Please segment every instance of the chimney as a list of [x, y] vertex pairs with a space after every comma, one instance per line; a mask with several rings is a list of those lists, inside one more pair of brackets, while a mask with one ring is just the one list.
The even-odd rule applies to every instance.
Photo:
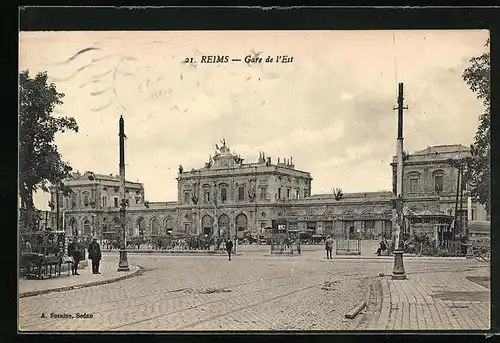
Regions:
[[290, 159], [291, 164], [293, 165], [293, 155]]
[[278, 164], [280, 164], [280, 158], [278, 156], [277, 163]]

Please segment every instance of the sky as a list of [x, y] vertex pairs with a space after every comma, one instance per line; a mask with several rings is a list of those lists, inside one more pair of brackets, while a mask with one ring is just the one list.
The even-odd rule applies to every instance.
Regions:
[[[62, 156], [77, 172], [91, 171], [103, 174], [119, 174], [118, 120], [121, 114], [125, 118], [127, 180], [144, 182], [146, 199], [150, 202], [177, 200], [176, 178], [179, 164], [186, 170], [203, 167], [218, 142], [225, 139], [229, 147], [248, 162], [256, 162], [261, 150], [274, 161], [292, 157], [296, 168], [312, 173], [312, 194], [331, 193], [333, 188], [342, 188], [344, 192], [392, 190], [390, 162], [396, 150], [397, 122], [397, 91], [399, 81], [404, 83], [405, 104], [408, 108], [404, 115], [404, 149], [410, 152], [424, 149], [428, 146], [450, 144], [471, 145], [478, 123], [478, 115], [483, 111], [482, 104], [462, 80], [462, 74], [472, 58], [488, 50], [484, 45], [490, 33], [484, 30], [412, 31], [136, 31], [20, 32], [19, 70], [29, 70], [31, 77], [45, 70], [59, 92], [64, 93], [63, 104], [55, 108], [54, 115], [75, 117], [80, 132], [58, 134], [55, 141]], [[37, 209], [48, 209], [48, 194], [38, 193], [34, 196]], [[229, 63], [201, 63], [202, 56], [229, 56]], [[276, 56], [294, 57], [289, 63], [276, 63]], [[262, 62], [244, 62], [245, 56], [262, 57]], [[273, 63], [264, 63], [267, 56], [273, 57]], [[184, 63], [192, 58], [195, 63]]]

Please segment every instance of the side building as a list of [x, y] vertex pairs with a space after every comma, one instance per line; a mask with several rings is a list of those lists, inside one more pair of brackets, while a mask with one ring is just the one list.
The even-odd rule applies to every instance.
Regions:
[[[177, 178], [178, 200], [173, 202], [145, 202], [144, 186], [140, 183], [126, 181], [126, 197], [128, 201], [126, 220], [126, 232], [128, 236], [143, 236], [149, 239], [173, 231], [194, 234], [204, 233], [242, 238], [247, 232], [257, 236], [276, 223], [285, 222], [290, 231], [303, 231], [319, 235], [330, 234], [336, 237], [347, 237], [357, 234], [366, 239], [375, 239], [382, 235], [391, 237], [394, 193], [390, 191], [347, 193], [340, 197], [333, 194], [311, 195], [312, 178], [310, 173], [296, 169], [292, 158], [277, 159], [275, 163], [262, 152], [256, 162], [247, 163], [238, 155], [232, 152], [224, 143], [202, 168], [187, 171], [180, 165]], [[447, 145], [431, 147], [405, 156], [403, 172], [404, 212], [408, 220], [404, 229], [406, 233], [413, 234], [415, 227], [422, 223], [450, 225], [455, 218], [455, 208], [462, 212], [462, 219], [487, 220], [484, 208], [469, 199], [467, 185], [458, 183], [458, 170], [449, 164], [449, 159], [459, 159], [470, 154], [469, 148], [459, 145]], [[76, 173], [64, 183], [74, 191], [70, 196], [59, 195], [59, 227], [64, 229], [71, 235], [92, 235], [101, 237], [119, 229], [119, 176], [103, 175], [87, 172], [83, 174]], [[51, 187], [53, 205], [55, 203], [57, 188]], [[57, 208], [51, 210], [54, 228]], [[395, 180], [395, 156], [392, 165]], [[465, 192], [458, 196], [457, 190], [462, 188]]]

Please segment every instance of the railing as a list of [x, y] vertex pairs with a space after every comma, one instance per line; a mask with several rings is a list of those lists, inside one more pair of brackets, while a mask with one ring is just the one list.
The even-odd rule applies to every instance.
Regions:
[[344, 239], [337, 239], [336, 242], [336, 254], [339, 255], [361, 255], [361, 240], [357, 239], [356, 240]]
[[287, 243], [281, 242], [271, 242], [271, 254], [291, 254], [289, 255], [297, 254], [301, 254], [300, 243], [294, 242]]
[[445, 240], [441, 242], [440, 247], [442, 249], [447, 251], [448, 253], [456, 255], [460, 255], [463, 253], [464, 249], [464, 244], [459, 240]]

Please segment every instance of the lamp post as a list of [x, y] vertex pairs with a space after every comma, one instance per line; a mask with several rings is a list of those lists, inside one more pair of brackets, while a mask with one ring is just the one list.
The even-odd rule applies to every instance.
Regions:
[[403, 168], [403, 110], [406, 109], [403, 104], [404, 97], [403, 96], [403, 83], [399, 83], [398, 102], [398, 108], [394, 108], [398, 110], [398, 125], [397, 148], [397, 161], [396, 194], [396, 198], [393, 204], [393, 219], [396, 229], [394, 257], [394, 263], [392, 279], [397, 280], [402, 280], [406, 279], [405, 271], [403, 261], [403, 249], [401, 249], [400, 244], [401, 227], [403, 223], [403, 198], [402, 194]]
[[120, 220], [121, 230], [122, 238], [121, 236], [120, 254], [118, 267], [117, 271], [129, 271], [130, 269], [128, 263], [126, 247], [125, 222], [126, 209], [125, 188], [125, 164], [124, 141], [125, 136], [124, 131], [124, 120], [122, 116], [120, 116], [119, 123], [119, 148], [120, 162], [119, 166], [120, 174], [120, 199], [121, 197], [120, 206]]

